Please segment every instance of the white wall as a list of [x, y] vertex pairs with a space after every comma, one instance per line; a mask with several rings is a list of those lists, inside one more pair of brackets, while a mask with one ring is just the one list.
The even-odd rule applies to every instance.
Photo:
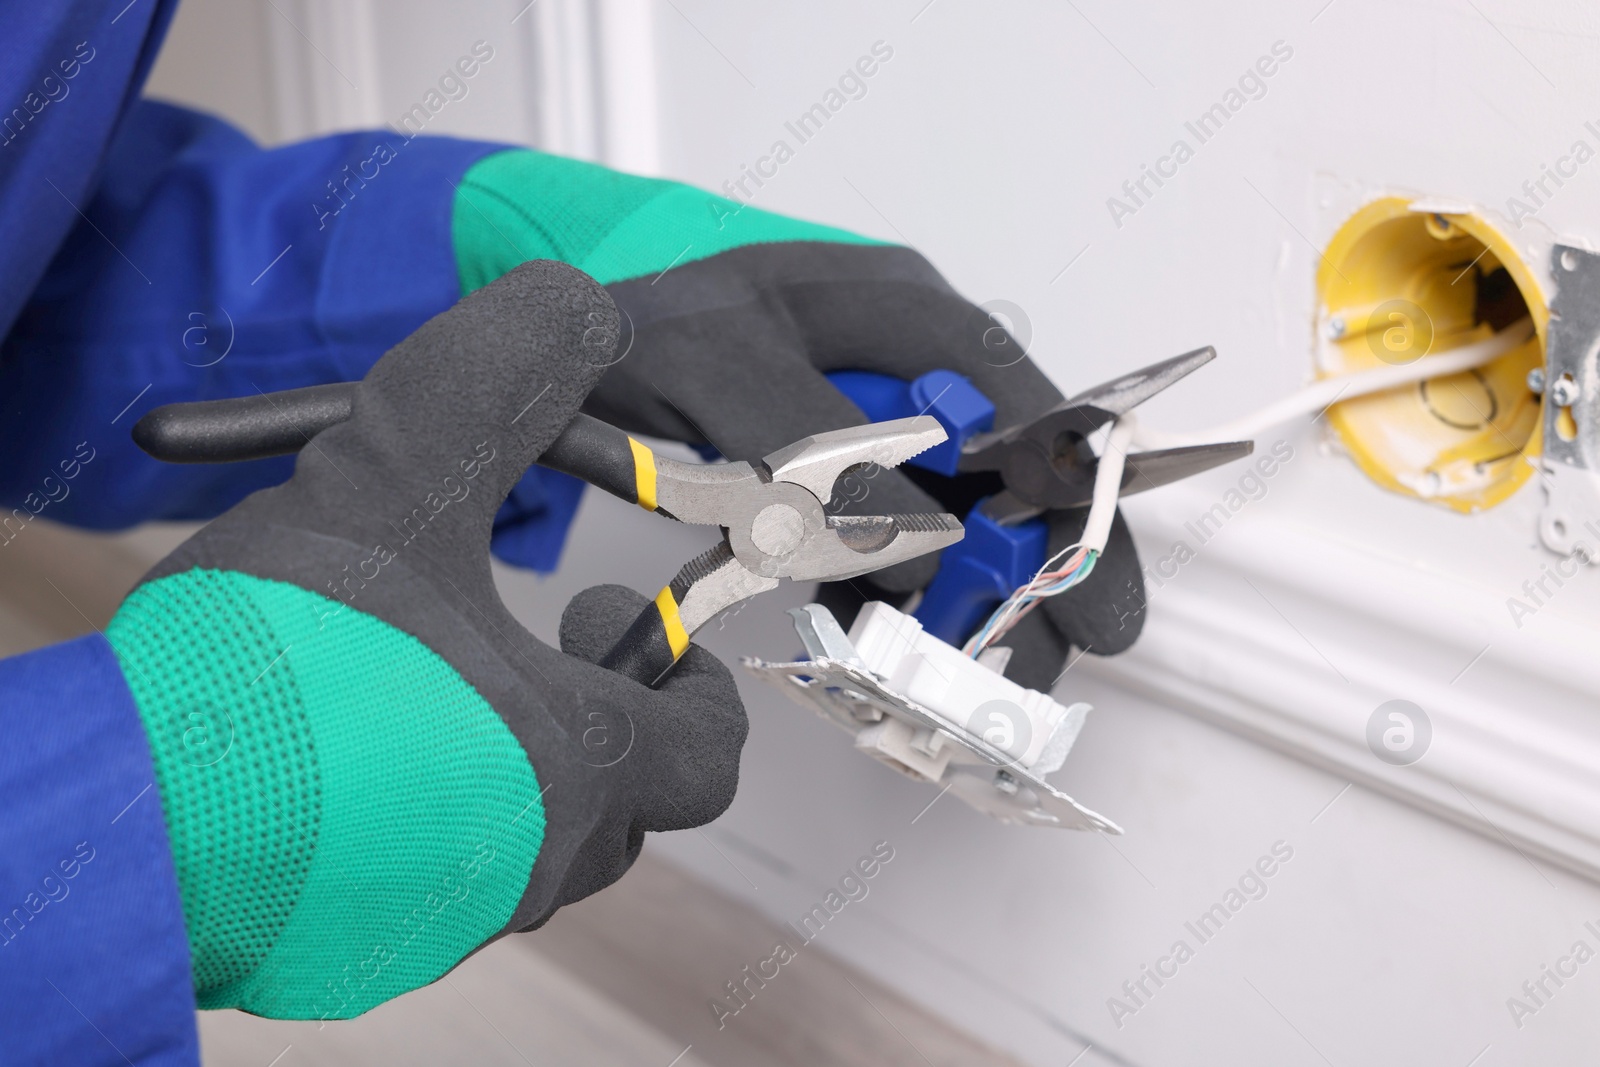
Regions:
[[[1075, 668], [1062, 690], [1099, 706], [1061, 784], [1130, 830], [1115, 843], [999, 828], [945, 801], [911, 827], [926, 792], [846, 764], [843, 741], [761, 696], [743, 796], [717, 831], [758, 842], [804, 874], [777, 911], [797, 912], [871, 831], [905, 840], [905, 864], [839, 948], [1040, 1063], [1066, 1063], [1089, 1039], [1108, 1062], [1417, 1063], [1523, 1063], [1581, 1062], [1595, 1038], [1588, 1009], [1600, 989], [1585, 971], [1519, 1031], [1504, 1002], [1579, 937], [1600, 908], [1593, 886], [1510, 848], [1594, 872], [1597, 583], [1586, 573], [1519, 632], [1503, 604], [1550, 557], [1535, 545], [1536, 484], [1493, 512], [1470, 519], [1382, 493], [1304, 428], [1287, 435], [1298, 458], [1153, 600], [1144, 643], [1116, 669]], [[1013, 300], [1032, 319], [1034, 355], [1066, 390], [1208, 342], [1221, 359], [1150, 408], [1163, 427], [1192, 428], [1256, 408], [1307, 379], [1315, 257], [1350, 198], [1394, 186], [1498, 207], [1584, 132], [1597, 72], [1593, 17], [1575, 5], [1334, 3], [1228, 5], [974, 4], [916, 1], [892, 6], [687, 4], [661, 21], [665, 169], [713, 188], [753, 159], [875, 39], [895, 47], [895, 60], [757, 195], [758, 204], [917, 244], [971, 298]], [[1278, 838], [1296, 848], [1265, 900], [1249, 907], [1120, 1030], [1105, 1003]], [[1249, 105], [1137, 214], [1115, 226], [1105, 203], [1279, 39], [1294, 53]], [[1377, 704], [1396, 697], [1422, 702], [1438, 730], [1429, 756], [1413, 768], [1390, 769], [1365, 750], [1363, 726]], [[1131, 502], [1147, 559], [1157, 556], [1237, 475], [1219, 474]], [[1557, 233], [1600, 239], [1596, 177], [1581, 172], [1539, 216]], [[730, 889], [763, 899], [697, 839], [670, 845]], [[1206, 725], [1218, 721], [1336, 770], [1326, 774]], [[1374, 790], [1409, 798], [1472, 829], [1462, 830]], [[1353, 777], [1361, 782], [1310, 823]]]
[[647, 0], [474, 0], [450, 4], [416, 0], [314, 2], [305, 0], [196, 0], [183, 6], [148, 85], [148, 93], [224, 114], [263, 143], [273, 144], [328, 132], [396, 124], [475, 43], [487, 45], [492, 54], [461, 99], [455, 99], [428, 122], [427, 132], [535, 145], [641, 172], [658, 167], [653, 5]]
[[[753, 725], [739, 801], [712, 829], [656, 839], [653, 847], [780, 918], [796, 918], [876, 839], [892, 841], [898, 854], [872, 892], [823, 934], [828, 947], [1033, 1063], [1448, 1064], [1585, 1063], [1599, 1036], [1600, 963], [1586, 966], [1518, 1029], [1505, 1003], [1580, 938], [1600, 951], [1600, 891], [1571, 871], [1600, 872], [1596, 637], [1600, 592], [1587, 572], [1519, 631], [1503, 604], [1549, 557], [1533, 536], [1540, 487], [1471, 519], [1381, 492], [1305, 425], [1285, 431], [1297, 458], [1154, 598], [1145, 639], [1122, 662], [1075, 666], [1061, 691], [1098, 707], [1058, 783], [1129, 830], [1118, 840], [995, 826], [946, 798], [913, 822], [933, 795], [852, 754], [845, 736], [761, 688], [745, 687]], [[1315, 257], [1349, 201], [1391, 187], [1497, 206], [1580, 136], [1600, 79], [1600, 23], [1578, 3], [1332, 1], [1216, 5], [978, 4], [962, 0], [754, 5], [708, 0], [614, 6], [543, 0], [514, 24], [521, 3], [320, 5], [370, 34], [325, 27], [319, 45], [375, 70], [373, 96], [306, 109], [284, 88], [272, 135], [289, 136], [403, 109], [407, 91], [480, 35], [503, 32], [507, 61], [452, 118], [452, 130], [535, 142], [718, 188], [758, 157], [878, 39], [894, 57], [757, 195], [754, 203], [916, 245], [974, 300], [1007, 299], [1026, 309], [1035, 357], [1066, 391], [1204, 343], [1217, 345], [1219, 361], [1150, 406], [1149, 421], [1182, 430], [1255, 408], [1307, 380]], [[606, 578], [653, 590], [699, 540], [607, 500], [588, 500], [563, 573], [543, 582], [506, 575], [516, 609], [544, 634], [570, 592]], [[1135, 216], [1115, 226], [1105, 202], [1280, 39], [1294, 54], [1254, 100]], [[1367, 752], [1362, 733], [1371, 710], [1390, 698], [1418, 700], [1435, 720], [1434, 747], [1416, 767], [1391, 769]], [[1145, 557], [1154, 558], [1237, 477], [1225, 471], [1129, 503]], [[758, 602], [706, 642], [724, 656], [784, 654], [796, 645], [780, 611], [804, 594], [786, 590]], [[1280, 839], [1295, 850], [1269, 887], [1203, 947], [1183, 929]], [[1106, 1000], [1183, 937], [1197, 953], [1136, 1015], [1115, 1026]], [[1586, 169], [1539, 216], [1557, 234], [1600, 241], [1600, 187]], [[173, 60], [167, 91], [202, 93]]]

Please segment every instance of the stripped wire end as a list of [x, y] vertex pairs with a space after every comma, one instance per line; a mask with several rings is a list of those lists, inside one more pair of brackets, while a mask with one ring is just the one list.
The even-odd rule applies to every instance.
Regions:
[[1092, 502], [1081, 540], [1060, 550], [1046, 562], [1030, 581], [1013, 592], [963, 646], [963, 654], [975, 659], [1017, 624], [1042, 600], [1062, 594], [1088, 578], [1107, 543], [1122, 483], [1127, 449], [1136, 430], [1136, 423], [1131, 413], [1123, 413], [1111, 427], [1099, 456]]
[[963, 653], [976, 660], [985, 649], [1000, 639], [1043, 600], [1063, 593], [1084, 581], [1090, 575], [1100, 555], [1100, 551], [1087, 548], [1080, 543], [1067, 547], [1050, 559], [1027, 584], [1019, 588], [991, 614], [989, 618], [963, 647]]

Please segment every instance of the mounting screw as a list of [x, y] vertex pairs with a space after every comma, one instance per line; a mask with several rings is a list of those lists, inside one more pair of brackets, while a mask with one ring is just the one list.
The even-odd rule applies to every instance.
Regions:
[[1342, 316], [1336, 315], [1328, 320], [1325, 325], [1325, 333], [1328, 339], [1337, 340], [1343, 337], [1346, 331], [1346, 323]]
[[1579, 399], [1581, 392], [1575, 380], [1568, 374], [1564, 374], [1553, 383], [1550, 390], [1550, 399], [1557, 405], [1561, 407], [1569, 407]]
[[1017, 794], [1019, 787], [1015, 779], [1006, 770], [1000, 770], [995, 773], [994, 784], [995, 788], [1004, 795], [1013, 796]]
[[1526, 382], [1530, 392], [1536, 395], [1542, 395], [1545, 388], [1545, 373], [1543, 367], [1537, 367], [1530, 370], [1527, 375]]

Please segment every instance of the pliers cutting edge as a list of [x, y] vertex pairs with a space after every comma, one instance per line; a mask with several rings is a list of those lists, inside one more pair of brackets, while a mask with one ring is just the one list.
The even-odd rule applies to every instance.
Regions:
[[[1208, 346], [1151, 365], [1088, 389], [1027, 422], [998, 432], [972, 434], [960, 445], [960, 472], [995, 471], [1001, 474], [1006, 490], [986, 500], [982, 513], [1005, 525], [1027, 520], [1049, 509], [1069, 508], [1090, 504], [1099, 462], [1087, 439], [1101, 427], [1159, 393], [1216, 357], [1215, 349]], [[1172, 483], [1252, 453], [1253, 441], [1233, 441], [1126, 454], [1119, 497]]]
[[[722, 542], [685, 564], [600, 663], [652, 687], [665, 679], [699, 627], [745, 599], [776, 587], [780, 580], [831, 581], [853, 577], [949, 546], [963, 537], [962, 523], [949, 513], [834, 517], [823, 510], [839, 476], [868, 464], [893, 467], [944, 441], [947, 433], [935, 417], [922, 416], [816, 434], [771, 453], [760, 463], [691, 464], [657, 456], [649, 447], [608, 424], [580, 412], [538, 460], [539, 464], [577, 477], [631, 503], [681, 522], [723, 527]], [[156, 459], [178, 463], [234, 462], [296, 452], [318, 433], [350, 417], [355, 383], [341, 383], [243, 398], [169, 405], [152, 410], [133, 427], [135, 443]]]
[[[1003, 489], [979, 502], [966, 518], [966, 540], [942, 557], [941, 566], [913, 614], [928, 631], [959, 647], [996, 605], [1035, 575], [1047, 556], [1048, 528], [1043, 520], [1032, 521], [1048, 510], [1089, 505], [1100, 461], [1089, 442], [1094, 433], [1215, 358], [1215, 350], [1208, 346], [1142, 368], [1088, 389], [1028, 421], [993, 432], [994, 405], [966, 378], [951, 371], [934, 371], [910, 383], [859, 371], [833, 372], [828, 378], [872, 419], [885, 419], [921, 410], [939, 419], [950, 441], [910, 463], [946, 476], [976, 472], [998, 472]], [[1119, 496], [1155, 488], [1251, 454], [1253, 442], [1235, 441], [1127, 454]]]

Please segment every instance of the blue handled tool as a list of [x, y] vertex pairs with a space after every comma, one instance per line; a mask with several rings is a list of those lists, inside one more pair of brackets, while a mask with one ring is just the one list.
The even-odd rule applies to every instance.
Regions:
[[[1098, 460], [1087, 439], [1097, 430], [1215, 358], [1215, 350], [1207, 347], [1154, 364], [1082, 392], [1030, 421], [994, 432], [995, 407], [966, 377], [947, 370], [934, 370], [910, 382], [871, 372], [835, 371], [827, 377], [874, 422], [920, 414], [933, 415], [945, 428], [949, 440], [908, 462], [946, 476], [983, 470], [1000, 473], [1005, 489], [978, 502], [965, 519], [966, 539], [944, 550], [939, 570], [914, 613], [926, 630], [959, 648], [1000, 602], [1033, 577], [1046, 561], [1048, 531], [1044, 511], [1088, 505], [1092, 497]], [[1157, 487], [1250, 454], [1253, 444], [1246, 440], [1129, 454], [1126, 458], [1119, 496]]]

